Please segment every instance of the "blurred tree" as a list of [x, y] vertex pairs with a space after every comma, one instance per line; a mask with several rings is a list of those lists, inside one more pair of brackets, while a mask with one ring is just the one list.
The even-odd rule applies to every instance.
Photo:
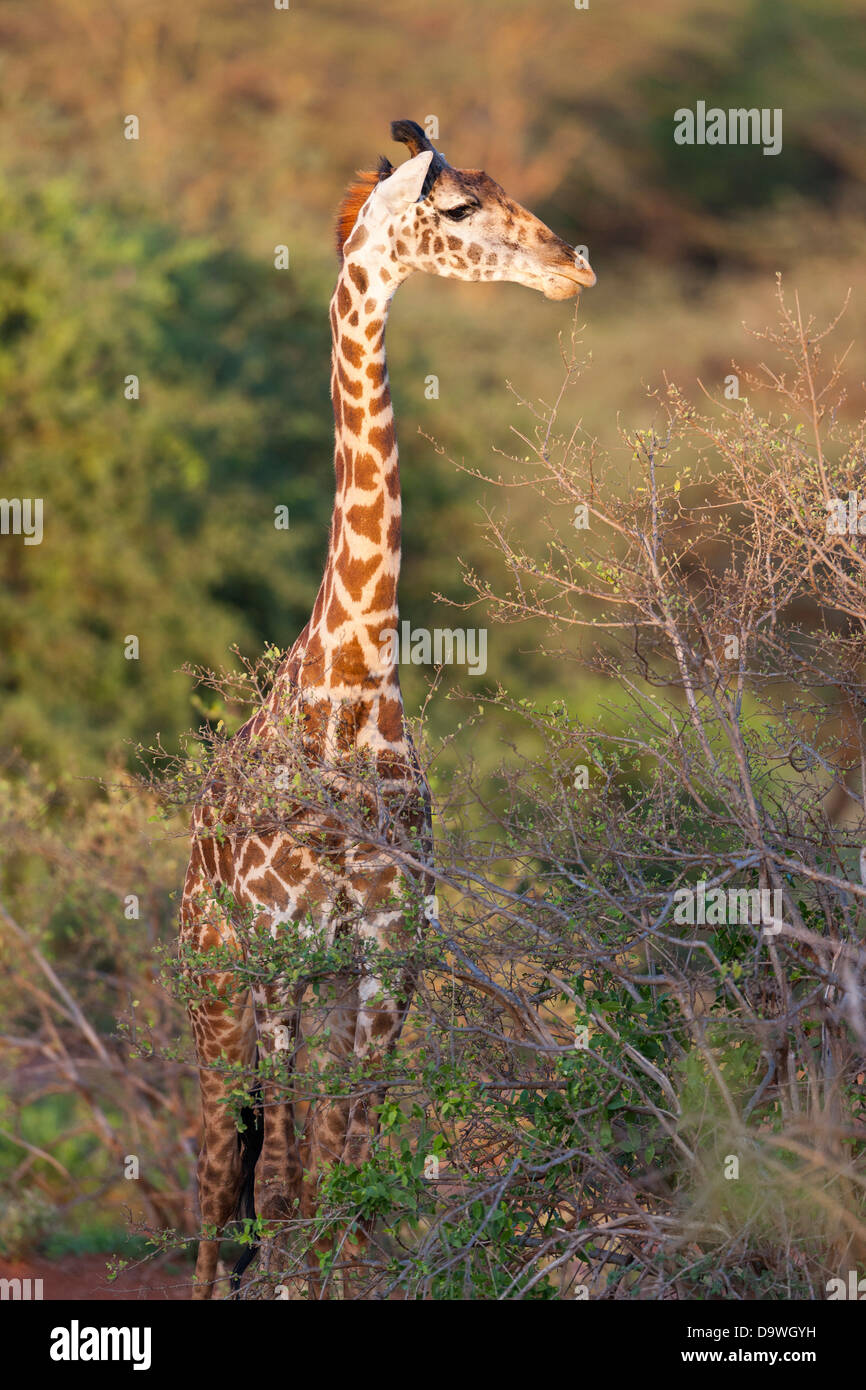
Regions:
[[[82, 740], [90, 754], [127, 739], [172, 732], [189, 724], [188, 681], [176, 671], [184, 661], [222, 662], [232, 641], [256, 649], [264, 636], [292, 638], [303, 621], [315, 584], [329, 506], [330, 422], [327, 394], [327, 325], [316, 286], [272, 271], [117, 209], [82, 206], [70, 185], [52, 182], [36, 194], [5, 188], [0, 215], [0, 482], [4, 496], [43, 498], [44, 538], [38, 546], [6, 535], [1, 548], [0, 646], [3, 650], [4, 742], [31, 756], [63, 761]], [[290, 530], [276, 530], [274, 507], [289, 507]], [[139, 660], [125, 658], [126, 638], [139, 638]]]

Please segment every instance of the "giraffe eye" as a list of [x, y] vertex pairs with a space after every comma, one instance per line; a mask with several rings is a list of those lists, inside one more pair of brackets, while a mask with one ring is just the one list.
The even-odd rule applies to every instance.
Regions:
[[442, 214], [450, 220], [457, 222], [462, 221], [472, 213], [476, 208], [476, 204], [464, 204], [451, 209], [443, 209]]

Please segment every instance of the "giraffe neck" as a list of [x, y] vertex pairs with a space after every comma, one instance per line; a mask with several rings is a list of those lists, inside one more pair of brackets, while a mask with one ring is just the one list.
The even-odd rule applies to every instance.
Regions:
[[368, 255], [349, 254], [344, 262], [331, 303], [332, 351], [331, 389], [335, 420], [335, 461], [336, 489], [326, 567], [304, 643], [304, 654], [297, 676], [299, 686], [322, 686], [334, 700], [349, 699], [356, 693], [389, 687], [399, 692], [399, 680], [392, 656], [393, 645], [383, 634], [398, 627], [397, 588], [400, 564], [401, 496], [394, 422], [385, 357], [385, 329], [389, 305], [398, 281]]

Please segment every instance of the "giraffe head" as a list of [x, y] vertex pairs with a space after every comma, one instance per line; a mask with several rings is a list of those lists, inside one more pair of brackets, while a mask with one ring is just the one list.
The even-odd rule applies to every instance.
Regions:
[[453, 169], [414, 121], [392, 122], [392, 138], [408, 146], [412, 158], [396, 169], [384, 158], [375, 173], [365, 174], [348, 191], [340, 211], [337, 233], [338, 250], [342, 256], [363, 259], [389, 293], [414, 270], [470, 281], [509, 280], [540, 291], [551, 300], [569, 299], [597, 281], [587, 260], [513, 199], [483, 171]]

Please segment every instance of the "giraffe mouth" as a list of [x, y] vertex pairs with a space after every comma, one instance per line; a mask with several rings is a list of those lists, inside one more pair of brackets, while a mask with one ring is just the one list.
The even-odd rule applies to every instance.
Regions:
[[567, 271], [557, 270], [548, 276], [544, 289], [545, 297], [554, 300], [563, 300], [579, 296], [583, 288], [588, 288], [596, 284], [596, 276], [590, 269], [576, 268]]
[[579, 287], [592, 288], [597, 282], [597, 276], [587, 262], [582, 265], [555, 272], [558, 276], [575, 284]]
[[596, 284], [597, 278], [588, 261], [582, 256], [569, 263], [561, 263], [549, 269], [544, 291], [546, 297], [555, 300], [564, 300], [578, 296], [583, 288], [590, 288]]

